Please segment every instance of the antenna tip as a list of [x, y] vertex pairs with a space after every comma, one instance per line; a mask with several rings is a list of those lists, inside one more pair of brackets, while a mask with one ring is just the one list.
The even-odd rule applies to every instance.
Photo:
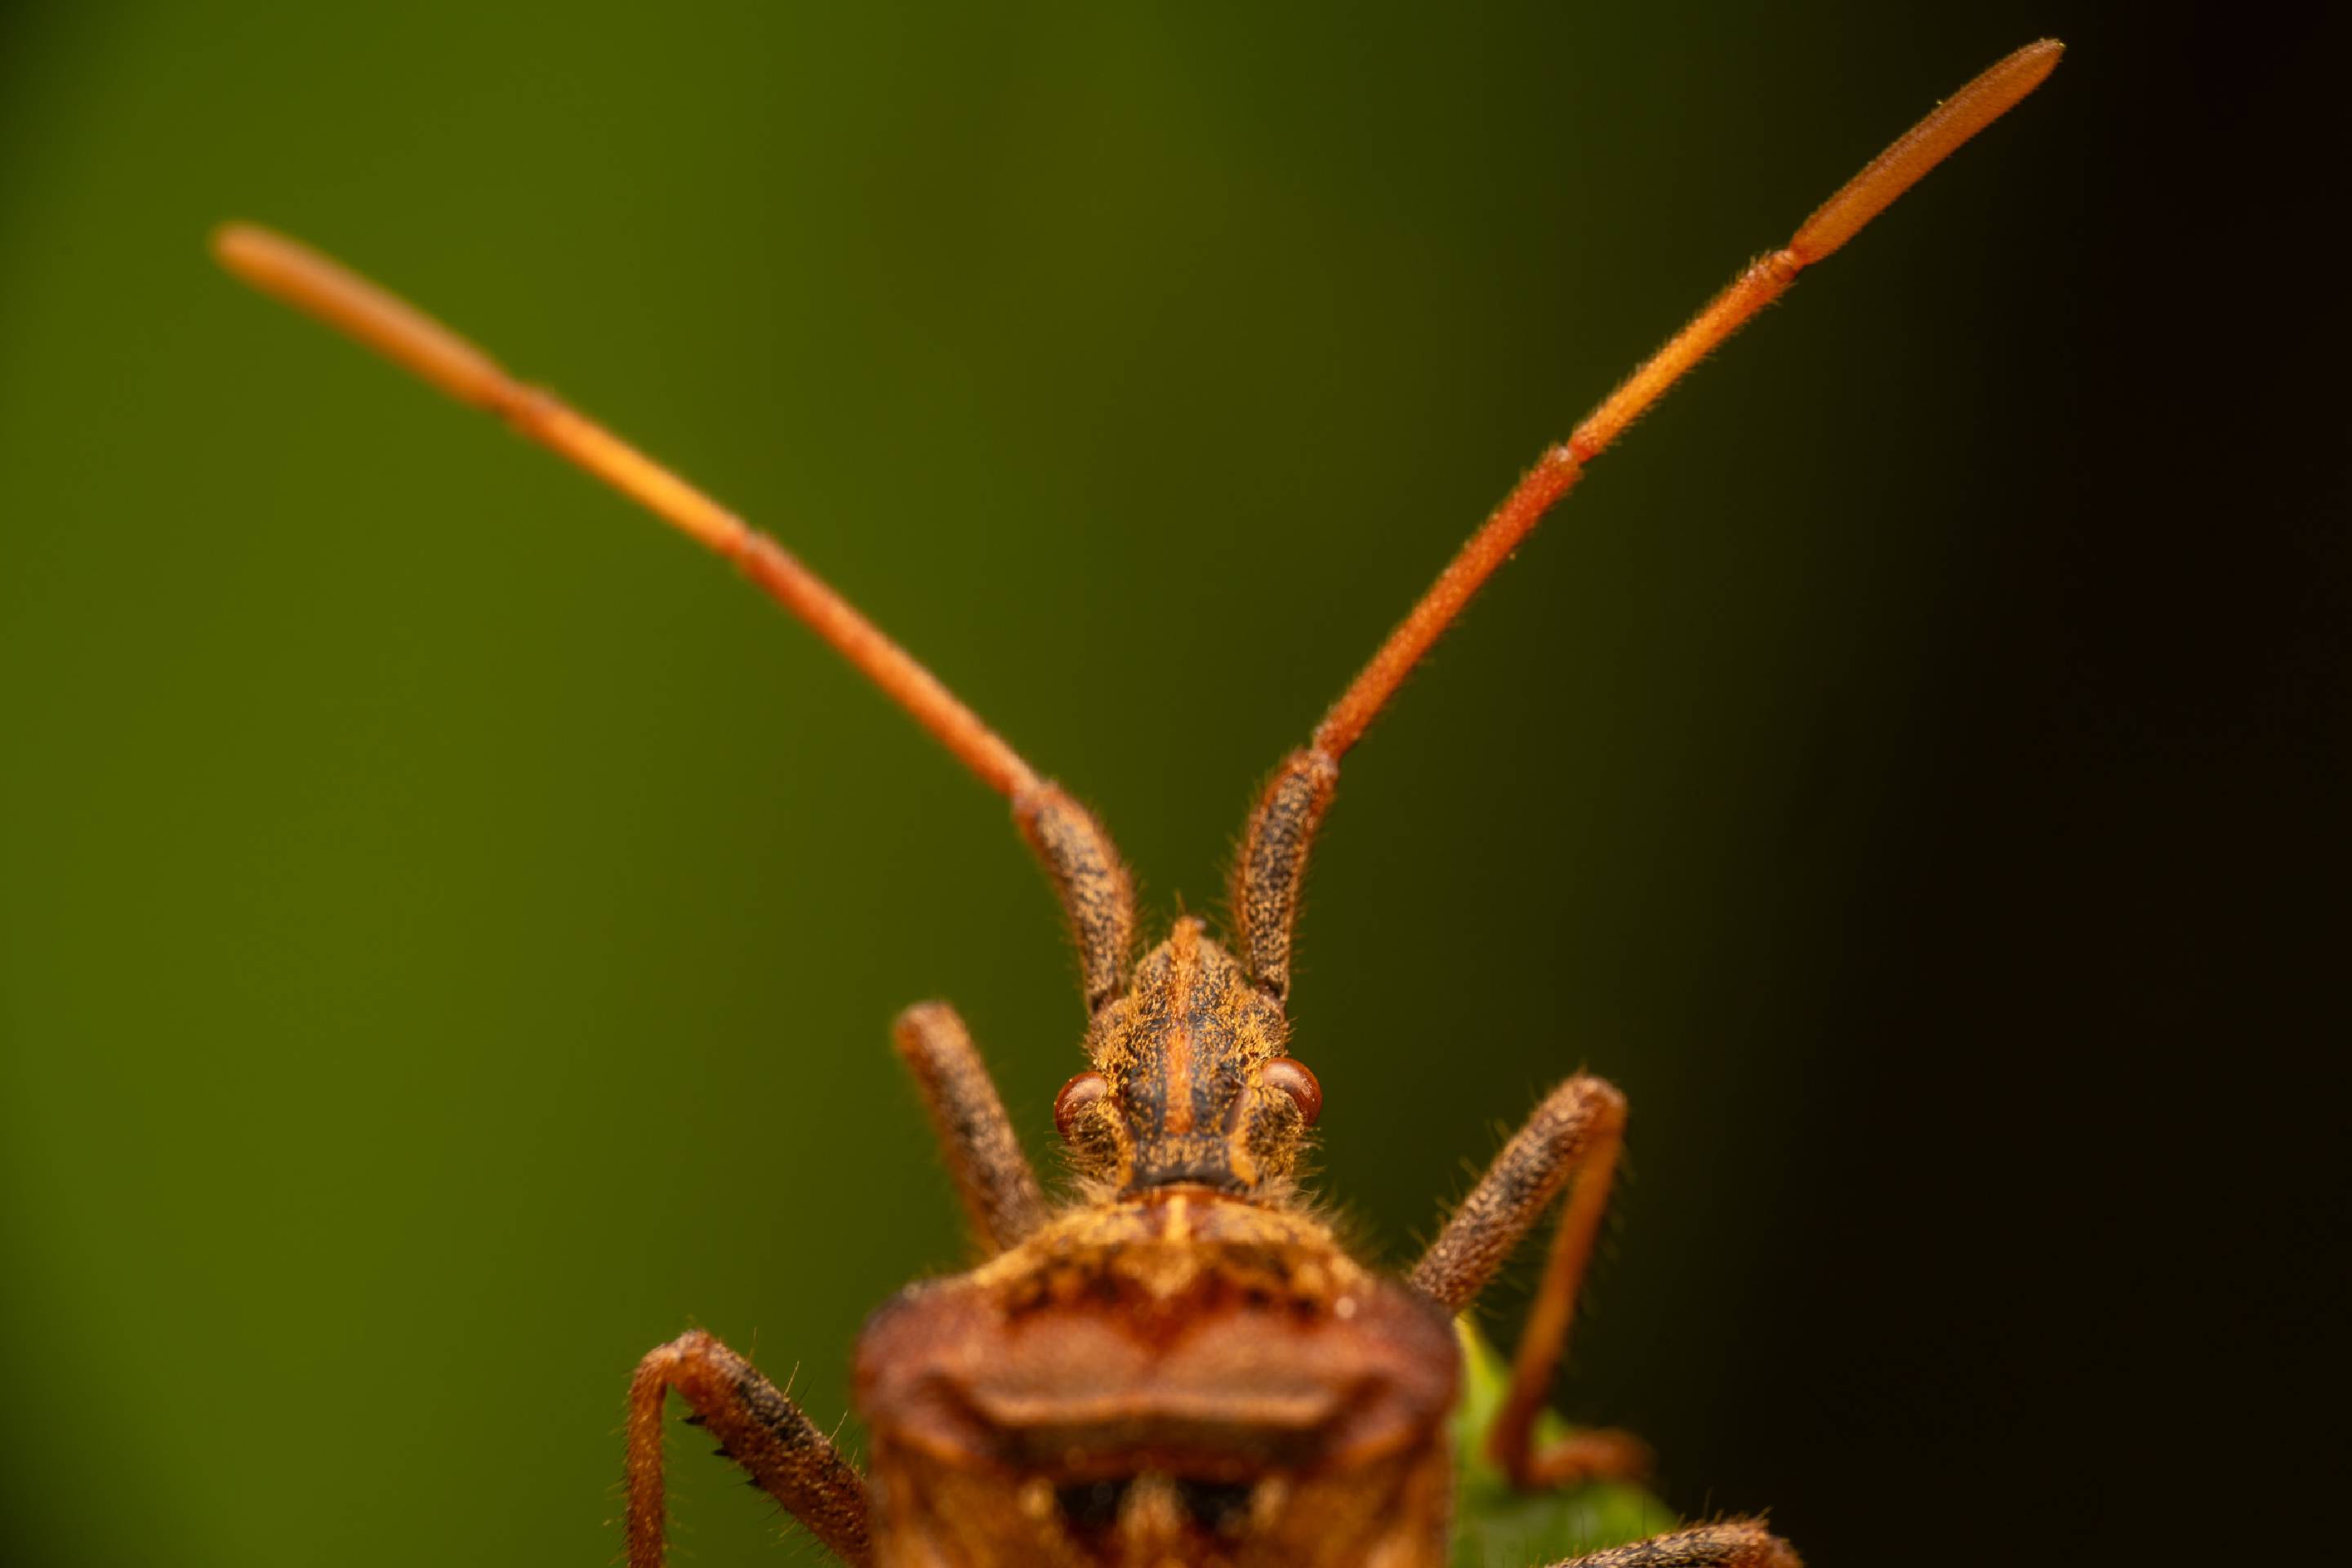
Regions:
[[2020, 66], [2030, 67], [2032, 79], [2036, 84], [2053, 69], [2064, 54], [2066, 47], [2063, 41], [2055, 38], [2042, 38], [2023, 47], [2011, 57], [2011, 62]]
[[286, 296], [293, 280], [336, 268], [303, 244], [268, 227], [237, 219], [216, 225], [208, 237], [208, 247], [216, 262], [240, 279], [265, 291]]
[[2042, 38], [2017, 48], [1988, 68], [1954, 97], [1958, 100], [1979, 99], [1987, 103], [1989, 110], [1982, 118], [1989, 121], [2036, 89], [2055, 68], [2065, 50], [2065, 44], [2055, 38]]
[[286, 241], [272, 232], [247, 222], [232, 219], [214, 226], [208, 237], [208, 247], [215, 260], [227, 269], [241, 275], [249, 275], [271, 254], [282, 253]]

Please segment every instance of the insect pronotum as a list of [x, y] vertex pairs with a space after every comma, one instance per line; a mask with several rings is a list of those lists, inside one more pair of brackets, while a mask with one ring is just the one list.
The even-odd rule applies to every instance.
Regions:
[[[2041, 40], [2007, 56], [1926, 117], [1720, 293], [1523, 476], [1256, 797], [1234, 872], [1231, 951], [1188, 916], [1139, 958], [1129, 879], [1103, 826], [792, 554], [665, 468], [409, 306], [295, 241], [242, 224], [216, 233], [217, 258], [246, 281], [320, 318], [591, 472], [740, 566], [1000, 793], [1048, 874], [1078, 947], [1091, 1065], [1064, 1086], [1054, 1110], [1076, 1173], [1075, 1197], [1048, 1204], [968, 1035], [944, 1004], [911, 1007], [896, 1026], [985, 1260], [970, 1273], [913, 1285], [873, 1315], [856, 1348], [855, 1397], [870, 1436], [866, 1475], [747, 1360], [695, 1331], [646, 1355], [629, 1390], [626, 1540], [631, 1568], [664, 1563], [663, 1410], [672, 1390], [761, 1487], [845, 1562], [885, 1565], [1087, 1564], [1420, 1568], [1447, 1560], [1453, 1461], [1444, 1429], [1463, 1376], [1453, 1323], [1558, 1199], [1561, 1213], [1486, 1451], [1517, 1487], [1536, 1491], [1639, 1471], [1643, 1446], [1613, 1430], [1541, 1439], [1538, 1426], [1611, 1185], [1627, 1112], [1618, 1090], [1587, 1075], [1562, 1082], [1509, 1142], [1408, 1276], [1390, 1279], [1359, 1265], [1296, 1199], [1292, 1175], [1322, 1094], [1291, 1048], [1285, 1014], [1298, 890], [1343, 759], [1444, 628], [1598, 455], [1692, 366], [1964, 142], [2030, 93], [2059, 62], [2061, 45]], [[1797, 1560], [1759, 1521], [1727, 1520], [1576, 1559], [1587, 1568], [1761, 1568]]]

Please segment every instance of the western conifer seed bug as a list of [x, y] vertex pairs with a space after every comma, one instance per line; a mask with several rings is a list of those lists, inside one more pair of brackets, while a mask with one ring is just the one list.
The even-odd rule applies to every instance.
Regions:
[[[1054, 1109], [1076, 1175], [1074, 1198], [1049, 1205], [970, 1038], [946, 1005], [914, 1006], [896, 1027], [986, 1260], [969, 1273], [912, 1286], [873, 1315], [856, 1347], [855, 1398], [871, 1436], [866, 1476], [751, 1363], [704, 1332], [689, 1332], [643, 1359], [628, 1394], [626, 1546], [631, 1568], [664, 1563], [663, 1405], [675, 1390], [730, 1458], [843, 1561], [887, 1568], [1221, 1564], [1237, 1568], [1426, 1568], [1447, 1561], [1453, 1462], [1445, 1427], [1463, 1374], [1453, 1324], [1557, 1199], [1560, 1217], [1486, 1450], [1517, 1487], [1545, 1489], [1639, 1470], [1646, 1453], [1625, 1434], [1591, 1430], [1544, 1442], [1537, 1426], [1610, 1191], [1627, 1110], [1609, 1083], [1578, 1075], [1550, 1092], [1403, 1279], [1369, 1272], [1297, 1198], [1293, 1174], [1322, 1093], [1291, 1047], [1286, 1015], [1295, 914], [1315, 832], [1332, 799], [1340, 762], [1445, 627], [1597, 456], [1686, 371], [1956, 148], [2032, 91], [2058, 63], [2061, 45], [2042, 40], [2001, 59], [1901, 138], [1806, 220], [1785, 247], [1760, 257], [1529, 469], [1256, 797], [1234, 872], [1231, 949], [1189, 916], [1139, 958], [1129, 875], [1100, 822], [1028, 763], [922, 667], [787, 552], [663, 468], [396, 299], [289, 238], [235, 224], [215, 236], [217, 258], [246, 281], [318, 316], [595, 475], [737, 565], [879, 686], [1010, 805], [1074, 929], [1087, 1009], [1088, 1068], [1067, 1081]], [[1796, 1555], [1758, 1521], [1730, 1520], [1575, 1559], [1585, 1568], [1789, 1568]]]

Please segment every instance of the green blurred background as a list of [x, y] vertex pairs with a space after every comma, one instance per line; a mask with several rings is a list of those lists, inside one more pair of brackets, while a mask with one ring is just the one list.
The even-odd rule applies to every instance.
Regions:
[[[1586, 1063], [1632, 1094], [1634, 1167], [1562, 1405], [1652, 1436], [1683, 1510], [1770, 1507], [1817, 1562], [1974, 1563], [1986, 1540], [2108, 1531], [2152, 1398], [2263, 1385], [2273, 1368], [2150, 1363], [2184, 1338], [2144, 1304], [2274, 1248], [2258, 1212], [2171, 1190], [2179, 1110], [2141, 1095], [2322, 951], [2295, 899], [2340, 885], [2305, 834], [2342, 784], [2341, 440], [2199, 391], [2268, 353], [2300, 363], [2342, 312], [2249, 350], [2313, 259], [2292, 242], [2233, 287], [2223, 246], [2285, 211], [2220, 147], [2275, 133], [2315, 47], [2287, 41], [2195, 100], [2160, 88], [2206, 47], [2125, 7], [1778, 4], [1032, 7], [434, 4], [20, 6], [0, 27], [0, 1556], [39, 1564], [597, 1563], [614, 1556], [622, 1387], [640, 1352], [697, 1322], [748, 1350], [829, 1422], [863, 1313], [908, 1279], [965, 1258], [948, 1193], [885, 1029], [916, 998], [961, 1006], [1040, 1153], [1082, 1024], [1052, 905], [996, 800], [732, 575], [573, 473], [218, 275], [202, 240], [230, 216], [297, 232], [414, 297], [773, 529], [1112, 824], [1161, 921], [1221, 907], [1223, 864], [1250, 794], [1509, 479], [1644, 350], [1943, 92], [2041, 33], [2075, 46], [2054, 83], [1822, 271], [1599, 467], [1350, 759], [1304, 929], [1297, 1045], [1328, 1089], [1326, 1188], [1374, 1258], [1402, 1261], [1546, 1084]], [[724, 1467], [678, 1445], [679, 1539], [703, 1565], [809, 1561]], [[2218, 335], [2180, 290], [2182, 269], [2240, 311]]]

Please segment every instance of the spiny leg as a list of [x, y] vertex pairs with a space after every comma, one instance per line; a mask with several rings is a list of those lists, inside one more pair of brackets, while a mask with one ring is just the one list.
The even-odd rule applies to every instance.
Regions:
[[844, 1562], [862, 1568], [870, 1562], [867, 1496], [864, 1481], [803, 1412], [747, 1362], [709, 1334], [696, 1330], [646, 1354], [635, 1371], [629, 1394], [626, 1526], [629, 1568], [662, 1568], [666, 1555], [663, 1457], [665, 1394], [675, 1388], [693, 1409], [693, 1420], [718, 1438], [721, 1453], [750, 1472], [757, 1485]]
[[933, 675], [789, 552], [703, 493], [544, 390], [523, 384], [483, 351], [408, 304], [301, 243], [255, 226], [230, 223], [214, 236], [215, 255], [236, 276], [372, 347], [460, 402], [499, 415], [514, 429], [644, 505], [684, 533], [723, 556], [858, 668], [984, 782], [1011, 801], [1018, 826], [1045, 865], [1079, 945], [1083, 984], [1090, 1009], [1098, 1008], [1119, 990], [1133, 936], [1132, 892], [1127, 872], [1101, 824], [1050, 780], [1045, 780]]
[[1487, 1437], [1488, 1451], [1517, 1486], [1535, 1488], [1642, 1472], [1650, 1458], [1645, 1446], [1626, 1433], [1602, 1429], [1582, 1430], [1538, 1451], [1533, 1435], [1572, 1325], [1577, 1295], [1605, 1212], [1626, 1120], [1623, 1095], [1603, 1080], [1580, 1075], [1556, 1089], [1506, 1146], [1414, 1268], [1410, 1282], [1455, 1313], [1475, 1300], [1564, 1187], [1567, 1191], [1543, 1278], [1515, 1353], [1510, 1385]]
[[2058, 64], [2063, 46], [2046, 39], [2020, 48], [1980, 74], [1890, 146], [1810, 216], [1783, 247], [1755, 261], [1580, 423], [1567, 440], [1546, 452], [1456, 554], [1318, 725], [1308, 746], [1286, 760], [1254, 808], [1234, 876], [1234, 901], [1253, 979], [1280, 999], [1288, 990], [1291, 940], [1312, 838], [1333, 794], [1341, 757], [1358, 742], [1413, 668], [1492, 574], [1581, 477], [1585, 467], [1707, 354], [1790, 285], [1803, 268], [1827, 258], [1943, 159], [2032, 91]]
[[1550, 1568], [1803, 1568], [1799, 1556], [1789, 1545], [1756, 1521], [1729, 1521], [1684, 1530], [1552, 1564]]
[[944, 1003], [926, 1003], [908, 1008], [897, 1021], [894, 1036], [897, 1047], [913, 1073], [942, 1146], [950, 1174], [978, 1241], [992, 1255], [1016, 1245], [1042, 1225], [1045, 1209], [1039, 1185], [985, 1067], [957, 1014]]

